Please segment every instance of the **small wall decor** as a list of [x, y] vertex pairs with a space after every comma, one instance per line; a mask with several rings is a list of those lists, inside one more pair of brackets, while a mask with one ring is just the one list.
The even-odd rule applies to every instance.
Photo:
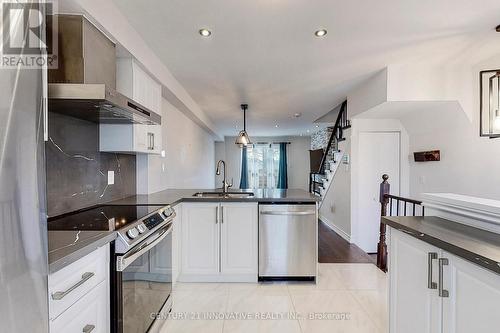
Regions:
[[495, 70], [485, 70], [480, 72], [480, 136], [484, 136], [492, 138], [500, 137], [500, 69]]
[[435, 150], [431, 151], [414, 152], [414, 156], [415, 162], [423, 162], [436, 161], [440, 161], [440, 150]]

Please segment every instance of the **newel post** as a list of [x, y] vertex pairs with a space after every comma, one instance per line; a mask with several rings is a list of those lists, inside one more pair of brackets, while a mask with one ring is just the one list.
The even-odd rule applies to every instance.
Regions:
[[[377, 267], [378, 267], [385, 272], [387, 271], [387, 255], [386, 232], [386, 225], [381, 222], [380, 223], [380, 230], [379, 241], [377, 249]], [[386, 173], [382, 177], [383, 181], [380, 185], [380, 195], [379, 199], [381, 206], [381, 217], [386, 216], [387, 214], [387, 205], [389, 201], [388, 195], [390, 194], [390, 185], [388, 182], [389, 177]]]

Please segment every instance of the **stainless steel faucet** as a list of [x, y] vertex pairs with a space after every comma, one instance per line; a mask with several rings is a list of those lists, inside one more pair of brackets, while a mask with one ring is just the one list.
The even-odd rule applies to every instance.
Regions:
[[222, 189], [223, 193], [229, 192], [228, 191], [228, 189], [233, 186], [233, 183], [228, 183], [226, 179], [226, 164], [224, 160], [219, 160], [217, 164], [216, 173], [216, 175], [220, 175], [220, 165], [223, 164], [223, 170], [224, 174], [222, 183], [223, 183]]

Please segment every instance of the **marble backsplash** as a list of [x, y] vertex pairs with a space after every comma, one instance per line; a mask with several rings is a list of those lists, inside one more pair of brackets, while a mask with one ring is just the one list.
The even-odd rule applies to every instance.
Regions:
[[[113, 153], [99, 153], [99, 125], [94, 123], [55, 113], [49, 113], [49, 140], [46, 145], [47, 194], [48, 216], [55, 216], [91, 206], [126, 197], [136, 193], [136, 157], [132, 155]], [[107, 177], [108, 171], [114, 171], [114, 185], [107, 185]]]

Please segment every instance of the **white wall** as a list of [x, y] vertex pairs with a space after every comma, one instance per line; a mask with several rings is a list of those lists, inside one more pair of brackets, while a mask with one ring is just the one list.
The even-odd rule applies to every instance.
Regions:
[[[319, 212], [320, 219], [327, 224], [340, 235], [345, 239], [350, 242], [351, 234], [351, 171], [350, 164], [340, 164], [328, 191], [323, 199]], [[351, 143], [350, 132], [348, 132], [345, 141], [339, 142], [339, 149], [349, 156], [351, 153]]]
[[[308, 190], [309, 184], [309, 152], [311, 141], [309, 136], [293, 136], [291, 137], [251, 137], [252, 142], [292, 142], [287, 146], [288, 170], [288, 187], [291, 189], [301, 189]], [[224, 142], [216, 142], [216, 162], [220, 159], [224, 159], [227, 164], [227, 178], [230, 182], [233, 178], [233, 188], [239, 188], [241, 167], [241, 149], [235, 143], [235, 137], [225, 137]], [[221, 187], [222, 177], [216, 177], [216, 187]]]
[[[152, 193], [170, 188], [214, 189], [215, 162], [214, 139], [209, 133], [191, 120], [163, 98], [162, 103], [162, 141], [165, 157], [154, 155], [138, 155], [138, 174], [142, 174], [138, 179], [147, 182], [147, 187], [138, 185], [138, 193]], [[140, 159], [148, 161], [141, 163]]]
[[494, 199], [500, 199], [500, 139], [479, 138], [479, 122], [477, 118], [471, 123], [464, 113], [451, 108], [441, 109], [439, 113], [428, 112], [406, 116], [402, 121], [410, 134], [410, 152], [439, 149], [441, 153], [441, 162], [410, 162], [410, 179], [411, 197], [420, 198], [422, 193], [429, 192], [448, 192]]
[[439, 149], [441, 153], [441, 161], [420, 163], [410, 160], [410, 193], [412, 197], [419, 198], [423, 192], [449, 192], [494, 199], [500, 199], [500, 171], [500, 140], [479, 137], [479, 70], [500, 68], [500, 54], [485, 60], [465, 68], [464, 72], [469, 73], [454, 93], [459, 95], [458, 102], [446, 104], [438, 108], [423, 110], [417, 113], [408, 113], [400, 118], [410, 136], [410, 152]]

